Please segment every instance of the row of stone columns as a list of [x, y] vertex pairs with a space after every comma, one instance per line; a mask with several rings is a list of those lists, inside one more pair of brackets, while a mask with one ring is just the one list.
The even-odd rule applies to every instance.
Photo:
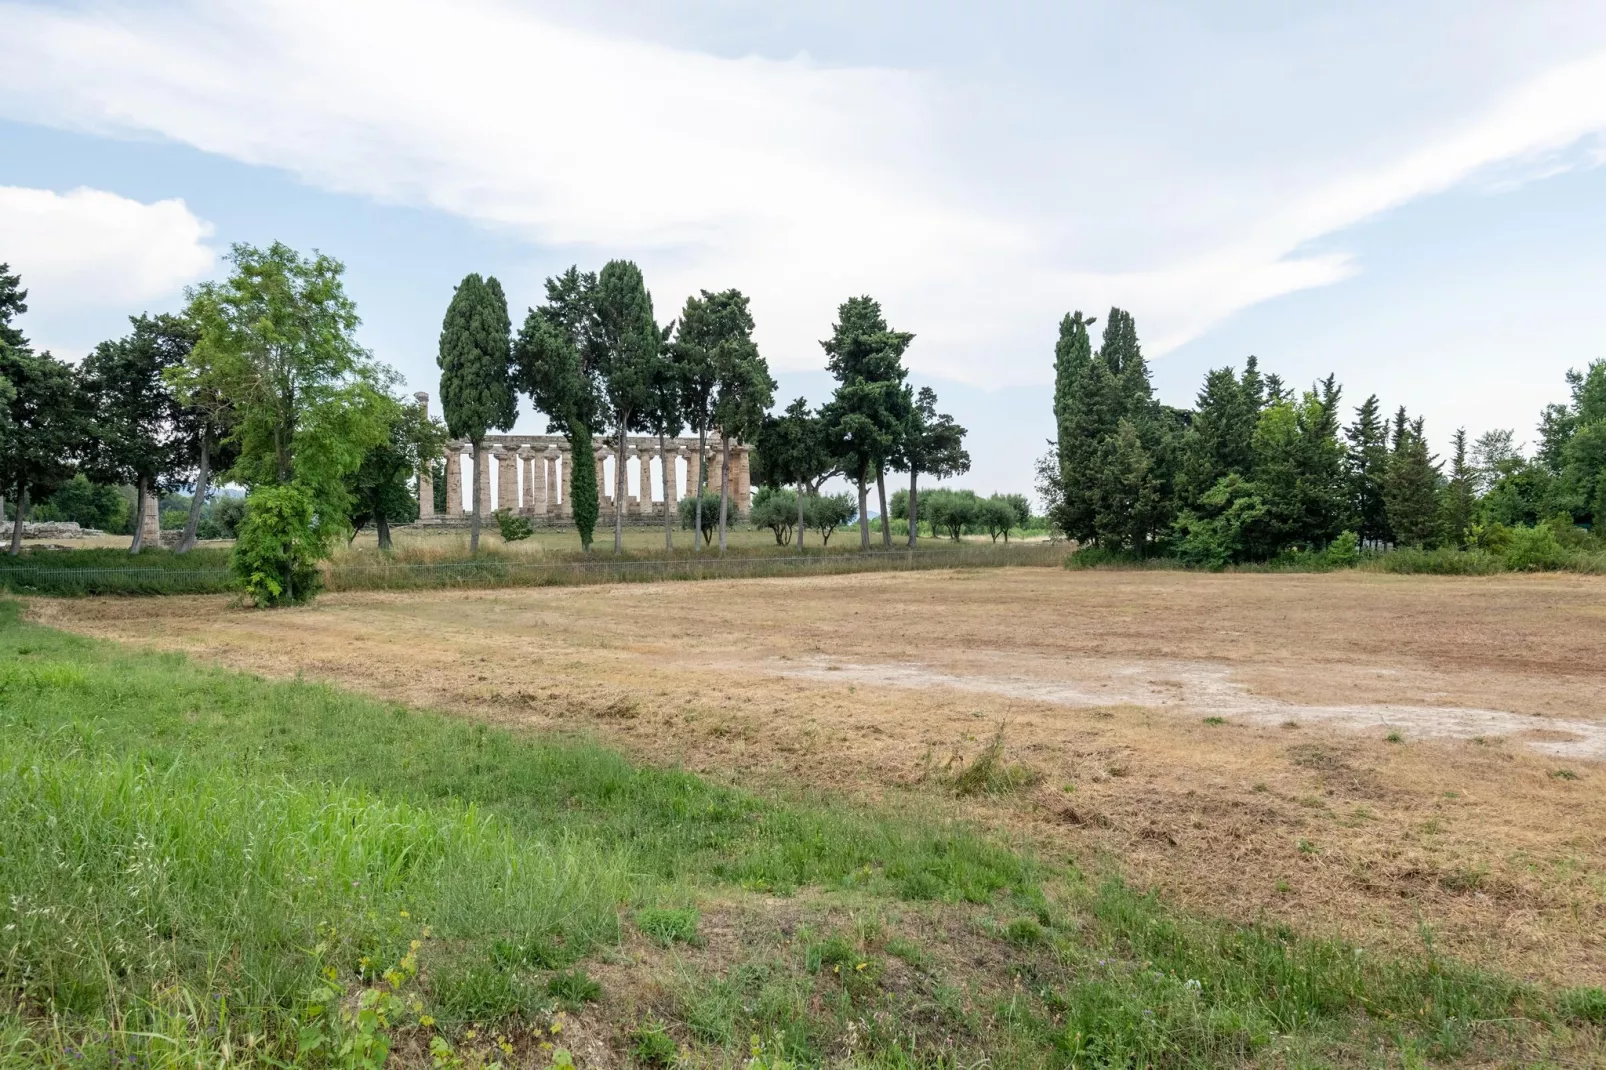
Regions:
[[[510, 448], [496, 442], [485, 447], [485, 464], [476, 465], [473, 491], [463, 485], [463, 455], [470, 445], [464, 442], [448, 442], [445, 467], [447, 515], [466, 516], [471, 503], [485, 517], [491, 510], [490, 469], [498, 464], [498, 505], [532, 517], [572, 516], [571, 491], [573, 460], [566, 444]], [[662, 509], [675, 509], [681, 496], [677, 460], [686, 460], [688, 494], [697, 487], [703, 464], [695, 445], [672, 439], [666, 451], [650, 440], [628, 444], [624, 464], [634, 462], [639, 474], [639, 494], [627, 496], [624, 506], [627, 515], [662, 515], [652, 496], [651, 461], [658, 457], [665, 495]], [[749, 446], [732, 443], [730, 459], [731, 496], [740, 512], [745, 514], [750, 497]], [[602, 508], [609, 512], [615, 487], [604, 476], [604, 462], [616, 455], [612, 447], [605, 444], [593, 451]], [[418, 474], [420, 517], [435, 517], [433, 477], [428, 464]], [[721, 490], [722, 469], [718, 443], [709, 443], [709, 491], [717, 495]], [[428, 393], [420, 392], [413, 395], [427, 416]]]
[[[573, 467], [571, 451], [553, 444], [542, 451], [527, 445], [511, 449], [495, 443], [485, 448], [486, 464], [477, 466], [474, 493], [466, 494], [462, 479], [464, 455], [470, 445], [462, 442], [448, 443], [445, 470], [447, 511], [451, 516], [467, 516], [471, 501], [484, 517], [491, 512], [490, 468], [499, 464], [497, 507], [511, 509], [529, 516], [572, 516], [570, 487]], [[651, 445], [631, 445], [624, 461], [637, 467], [640, 493], [627, 496], [624, 506], [627, 515], [662, 515], [652, 496], [651, 461], [657, 456], [663, 478], [666, 508], [675, 509], [681, 496], [676, 459], [687, 460], [688, 492], [696, 486], [701, 467], [696, 450], [677, 445], [664, 452]], [[731, 450], [731, 498], [744, 506], [750, 497], [749, 447], [734, 444]], [[593, 451], [601, 503], [606, 511], [612, 501], [613, 483], [605, 477], [605, 462], [616, 455], [614, 449], [605, 446]], [[420, 514], [433, 517], [433, 484], [429, 474], [420, 474]], [[718, 495], [722, 469], [716, 448], [710, 454], [709, 491]]]

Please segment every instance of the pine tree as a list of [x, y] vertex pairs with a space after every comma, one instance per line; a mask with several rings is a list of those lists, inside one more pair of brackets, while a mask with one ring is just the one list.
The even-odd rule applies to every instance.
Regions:
[[1356, 411], [1356, 420], [1344, 431], [1347, 442], [1345, 466], [1350, 502], [1350, 512], [1356, 518], [1357, 532], [1363, 540], [1388, 542], [1393, 538], [1388, 522], [1383, 491], [1390, 456], [1388, 426], [1381, 416], [1378, 398], [1374, 393]]
[[[598, 370], [615, 446], [614, 553], [623, 553], [623, 518], [627, 484], [625, 459], [628, 433], [650, 428], [646, 418], [653, 401], [653, 384], [662, 338], [654, 318], [652, 302], [639, 269], [632, 261], [612, 260], [599, 273], [595, 296], [598, 351]], [[643, 492], [650, 499], [650, 486]]]
[[[498, 280], [473, 274], [466, 276], [456, 289], [446, 312], [439, 341], [438, 365], [441, 369], [441, 400], [449, 434], [471, 442], [476, 484], [487, 485], [479, 476], [487, 462], [482, 440], [490, 429], [511, 429], [517, 415], [510, 361], [510, 324], [505, 296]], [[476, 489], [471, 516], [470, 552], [477, 552], [483, 512], [487, 503], [481, 502]]]
[[839, 308], [831, 337], [820, 343], [827, 356], [828, 368], [839, 383], [837, 397], [843, 402], [823, 411], [840, 416], [851, 414], [853, 421], [871, 421], [873, 428], [855, 423], [851, 431], [838, 421], [831, 439], [853, 455], [843, 454], [844, 470], [855, 480], [858, 490], [861, 549], [869, 550], [867, 484], [874, 475], [881, 507], [883, 544], [890, 549], [891, 543], [885, 481], [886, 466], [898, 449], [902, 432], [913, 405], [913, 393], [903, 385], [908, 374], [902, 359], [915, 335], [889, 329], [878, 301], [866, 295], [847, 299]]
[[1468, 461], [1467, 437], [1465, 428], [1457, 428], [1452, 440], [1453, 450], [1449, 480], [1445, 488], [1442, 505], [1442, 529], [1446, 542], [1454, 548], [1465, 549], [1475, 503], [1474, 472]]
[[1229, 366], [1209, 371], [1196, 400], [1197, 407], [1184, 437], [1182, 471], [1179, 480], [1186, 504], [1190, 504], [1212, 488], [1218, 480], [1233, 473], [1248, 477], [1254, 464], [1253, 438], [1262, 403], [1262, 385], [1255, 356], [1250, 356], [1241, 380]]
[[1389, 523], [1397, 542], [1402, 546], [1421, 547], [1434, 545], [1438, 536], [1440, 479], [1439, 467], [1426, 445], [1423, 418], [1408, 422], [1402, 407], [1396, 418], [1395, 447], [1390, 456], [1384, 488], [1384, 497]]

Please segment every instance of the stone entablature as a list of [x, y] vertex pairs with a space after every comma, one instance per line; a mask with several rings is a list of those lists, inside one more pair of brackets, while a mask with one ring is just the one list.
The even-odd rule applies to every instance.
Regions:
[[[448, 441], [445, 458], [447, 516], [435, 515], [432, 479], [427, 470], [419, 474], [420, 521], [427, 523], [466, 517], [475, 506], [483, 517], [503, 507], [532, 518], [558, 522], [572, 517], [570, 486], [574, 464], [567, 439], [558, 435], [495, 434], [484, 437], [485, 459], [471, 489], [463, 485], [464, 457], [471, 452], [468, 442]], [[667, 438], [661, 453], [657, 437], [639, 436], [627, 438], [623, 460], [628, 472], [635, 470], [639, 494], [628, 494], [623, 504], [625, 518], [663, 518], [665, 509], [676, 510], [680, 499], [694, 493], [702, 463], [708, 463], [708, 491], [719, 494], [722, 469], [719, 441], [709, 441], [706, 454], [700, 459], [696, 437]], [[731, 500], [738, 515], [745, 517], [751, 498], [749, 445], [733, 442], [730, 451]], [[596, 467], [601, 515], [611, 522], [615, 514], [614, 481], [604, 477], [606, 460], [615, 457], [615, 444], [595, 440], [592, 462]], [[429, 395], [421, 392], [414, 396], [427, 412]], [[660, 493], [654, 494], [653, 473], [655, 459]], [[490, 471], [497, 468], [496, 488], [491, 487]]]

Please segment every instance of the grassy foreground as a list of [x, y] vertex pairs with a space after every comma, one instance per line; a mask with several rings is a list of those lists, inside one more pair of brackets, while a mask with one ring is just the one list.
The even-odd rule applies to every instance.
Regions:
[[299, 682], [273, 683], [21, 623], [15, 603], [0, 603], [0, 1066], [370, 1066], [550, 1066], [604, 1052], [610, 1065], [952, 1067], [977, 1065], [1043, 1067], [1423, 1065], [1424, 1061], [1580, 1065], [1600, 1048], [1606, 999], [1597, 989], [1548, 993], [1422, 952], [1402, 961], [1280, 929], [1234, 926], [1180, 915], [1153, 899], [956, 823], [936, 785], [875, 811], [808, 797], [764, 798], [677, 771], [641, 767], [585, 740], [517, 735]]

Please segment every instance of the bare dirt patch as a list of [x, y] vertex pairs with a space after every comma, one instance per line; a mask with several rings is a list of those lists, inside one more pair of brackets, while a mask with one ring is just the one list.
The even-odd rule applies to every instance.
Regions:
[[869, 797], [943, 790], [931, 770], [976, 757], [1003, 721], [1010, 758], [1038, 772], [1038, 785], [1012, 798], [965, 801], [977, 819], [1028, 837], [1047, 851], [1116, 859], [1127, 874], [1195, 908], [1239, 918], [1274, 917], [1384, 947], [1416, 944], [1425, 923], [1443, 948], [1526, 975], [1574, 984], [1606, 982], [1606, 769], [1606, 582], [1590, 577], [1433, 578], [1362, 575], [1297, 576], [987, 570], [603, 587], [327, 596], [313, 607], [265, 614], [235, 608], [222, 598], [34, 601], [30, 612], [46, 624], [193, 653], [252, 671], [331, 680], [391, 698], [509, 724], [589, 730], [646, 759], [767, 786], [807, 785]]

